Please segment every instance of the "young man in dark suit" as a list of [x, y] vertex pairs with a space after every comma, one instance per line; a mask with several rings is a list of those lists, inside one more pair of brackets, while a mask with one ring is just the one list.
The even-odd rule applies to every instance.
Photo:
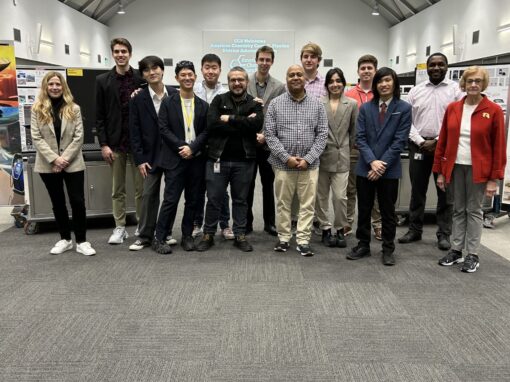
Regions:
[[357, 180], [358, 210], [358, 225], [356, 233], [358, 245], [347, 255], [347, 259], [356, 260], [370, 255], [370, 240], [371, 234], [370, 219], [376, 193], [378, 198], [382, 221], [382, 261], [384, 265], [395, 265], [394, 253], [395, 247], [394, 241], [397, 221], [395, 211], [395, 205], [398, 195], [399, 179], [402, 175], [400, 154], [403, 150], [408, 137], [411, 126], [411, 106], [404, 101], [400, 100], [400, 93], [398, 77], [392, 69], [383, 66], [375, 74], [372, 87], [374, 95], [373, 100], [362, 105], [357, 121], [357, 130], [356, 141], [360, 154], [356, 169]]
[[159, 125], [162, 142], [161, 151], [156, 165], [164, 170], [165, 182], [164, 199], [160, 209], [156, 229], [156, 235], [152, 245], [153, 250], [161, 254], [173, 253], [170, 247], [165, 241], [166, 235], [172, 228], [181, 194], [185, 192], [185, 205], [181, 228], [182, 234], [181, 245], [185, 251], [193, 251], [195, 247], [192, 235], [193, 229], [193, 222], [198, 192], [204, 179], [205, 163], [203, 151], [207, 136], [206, 132], [208, 104], [194, 94], [193, 89], [196, 78], [195, 68], [191, 61], [180, 61], [175, 67], [176, 79], [180, 86], [179, 92], [165, 99], [162, 104], [159, 115]]
[[121, 244], [128, 236], [125, 228], [126, 222], [126, 173], [128, 165], [133, 175], [135, 190], [135, 199], [137, 220], [140, 216], [143, 180], [132, 159], [129, 135], [129, 103], [132, 93], [141, 86], [143, 81], [138, 72], [128, 64], [132, 54], [132, 47], [128, 40], [123, 38], [114, 38], [111, 42], [111, 52], [116, 65], [108, 72], [96, 77], [96, 129], [103, 159], [109, 164], [112, 170], [112, 208], [116, 226], [108, 241], [109, 244]]
[[148, 87], [142, 90], [131, 100], [129, 122], [131, 147], [135, 164], [144, 180], [141, 213], [139, 224], [139, 238], [128, 248], [133, 251], [140, 250], [151, 245], [153, 240], [160, 201], [160, 187], [163, 170], [156, 165], [160, 151], [161, 141], [158, 122], [158, 115], [163, 99], [179, 92], [171, 86], [165, 86], [163, 82], [164, 64], [160, 57], [148, 56], [139, 61], [139, 70], [148, 84]]

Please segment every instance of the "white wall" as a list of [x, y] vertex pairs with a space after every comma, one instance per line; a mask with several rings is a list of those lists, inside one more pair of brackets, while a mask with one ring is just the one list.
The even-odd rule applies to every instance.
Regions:
[[[412, 71], [417, 63], [424, 63], [426, 59], [426, 46], [431, 45], [431, 53], [439, 51], [445, 54], [451, 63], [481, 58], [510, 52], [510, 31], [502, 32], [497, 32], [498, 26], [510, 23], [510, 7], [507, 0], [441, 0], [441, 1], [405, 21], [390, 28], [389, 33], [390, 46], [388, 60], [393, 59], [393, 68], [399, 73]], [[453, 40], [452, 33], [454, 23], [458, 26], [458, 40], [460, 50], [457, 55], [453, 54], [453, 46], [440, 46]], [[472, 45], [472, 32], [480, 30], [480, 39], [478, 44]], [[399, 65], [394, 64], [396, 55], [401, 56]], [[416, 56], [406, 57], [407, 53], [417, 52]]]
[[[348, 82], [357, 82], [357, 58], [363, 54], [370, 53], [380, 58], [381, 66], [387, 64], [385, 59], [388, 51], [388, 26], [383, 18], [371, 16], [369, 7], [358, 0], [272, 0], [218, 0], [212, 1], [190, 0], [186, 1], [168, 0], [138, 0], [128, 6], [125, 15], [116, 15], [109, 24], [111, 37], [118, 36], [126, 37], [133, 44], [133, 54], [132, 65], [136, 67], [138, 61], [146, 55], [153, 54], [163, 57], [174, 59], [174, 63], [183, 59], [193, 60], [198, 71], [202, 54], [202, 30], [295, 30], [295, 62], [299, 62], [300, 48], [309, 41], [317, 42], [323, 50], [323, 57], [334, 59], [333, 63], [344, 70]], [[165, 83], [174, 84], [173, 68], [165, 73]], [[319, 70], [325, 75], [325, 67]], [[225, 69], [221, 81], [225, 80]], [[295, 63], [287, 62], [285, 67]]]
[[[2, 21], [0, 25], [0, 40], [13, 40], [13, 27], [21, 30], [21, 43], [15, 42], [15, 53], [17, 57], [65, 66], [96, 67], [105, 67], [104, 63], [98, 64], [97, 55], [108, 58], [107, 66], [111, 66], [111, 60], [109, 44], [109, 28], [102, 24], [86, 16], [56, 0], [17, 0], [16, 7], [11, 0], [0, 0], [0, 13]], [[42, 40], [53, 41], [53, 46], [41, 44], [39, 54], [32, 53], [29, 41], [35, 39], [37, 23], [42, 24]], [[64, 49], [64, 44], [70, 45], [70, 54], [66, 55]], [[80, 51], [89, 52], [90, 56], [80, 55]]]

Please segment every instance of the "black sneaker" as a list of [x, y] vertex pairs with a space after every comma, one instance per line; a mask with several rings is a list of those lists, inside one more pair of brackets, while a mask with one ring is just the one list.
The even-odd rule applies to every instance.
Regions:
[[186, 236], [181, 238], [181, 245], [184, 250], [187, 251], [191, 251], [195, 250], [195, 246], [193, 237], [191, 236]]
[[326, 229], [328, 230], [322, 230], [322, 243], [327, 247], [336, 247], [336, 237], [335, 235], [331, 233], [331, 229]]
[[346, 258], [350, 260], [357, 260], [362, 258], [371, 256], [370, 248], [358, 245], [354, 247], [353, 247], [349, 253], [347, 254]]
[[308, 244], [300, 244], [302, 245], [298, 245], [296, 249], [302, 256], [309, 257], [314, 255], [314, 253], [311, 248]]
[[166, 244], [166, 242], [157, 240], [155, 237], [152, 243], [152, 249], [157, 253], [165, 255], [173, 253], [171, 248], [170, 245]]
[[200, 241], [199, 242], [196, 246], [196, 250], [200, 252], [206, 251], [211, 248], [214, 244], [214, 236], [210, 234], [204, 234]]
[[280, 241], [275, 245], [274, 250], [274, 251], [279, 252], [286, 252], [289, 248], [290, 246], [288, 242]]
[[462, 257], [462, 252], [457, 250], [450, 250], [447, 254], [438, 261], [439, 265], [446, 266], [450, 266], [457, 263], [461, 263], [465, 260]]
[[461, 269], [462, 272], [474, 273], [478, 268], [479, 266], [479, 259], [477, 255], [472, 254], [468, 254], [465, 259]]
[[387, 266], [391, 266], [395, 265], [395, 258], [393, 252], [384, 252], [383, 250], [382, 255], [382, 260], [383, 264]]
[[252, 246], [247, 240], [245, 235], [243, 234], [236, 236], [234, 242], [234, 246], [238, 248], [242, 251], [245, 252], [249, 252], [253, 251], [253, 247]]
[[347, 243], [346, 242], [345, 237], [342, 231], [337, 231], [336, 238], [336, 246], [340, 248], [345, 248], [347, 247]]

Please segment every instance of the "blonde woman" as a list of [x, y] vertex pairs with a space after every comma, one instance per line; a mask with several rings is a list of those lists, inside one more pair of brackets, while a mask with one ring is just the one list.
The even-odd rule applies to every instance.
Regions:
[[[460, 80], [460, 87], [467, 95], [461, 100], [450, 104], [446, 111], [435, 152], [433, 170], [437, 175], [437, 186], [444, 191], [446, 187], [450, 188], [453, 196], [454, 204], [453, 208], [452, 241], [451, 249], [448, 254], [439, 260], [439, 264], [445, 266], [462, 263], [461, 271], [471, 273], [476, 271], [479, 266], [478, 251], [481, 239], [483, 216], [482, 205], [484, 196], [493, 197], [497, 191], [499, 181], [503, 179], [506, 162], [506, 145], [504, 119], [502, 109], [483, 94], [489, 83], [489, 75], [486, 69], [477, 66], [473, 66], [465, 70]], [[467, 255], [463, 258], [462, 250], [466, 250]]]
[[86, 218], [84, 192], [84, 174], [85, 166], [81, 149], [83, 142], [83, 125], [79, 106], [74, 103], [72, 95], [64, 77], [58, 72], [48, 72], [42, 80], [40, 92], [32, 109], [31, 124], [32, 141], [36, 149], [36, 158], [34, 171], [39, 173], [48, 191], [61, 238], [49, 252], [53, 255], [60, 254], [73, 248], [69, 218], [65, 200], [64, 183], [66, 188], [72, 210], [73, 224], [76, 242], [76, 251], [87, 256], [95, 255], [96, 252], [86, 240]]

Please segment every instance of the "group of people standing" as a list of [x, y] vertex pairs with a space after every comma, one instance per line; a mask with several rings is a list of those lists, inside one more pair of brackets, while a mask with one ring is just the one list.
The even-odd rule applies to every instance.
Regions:
[[[409, 231], [398, 241], [404, 245], [421, 239], [427, 186], [431, 171], [436, 175], [438, 198], [438, 248], [450, 251], [438, 263], [450, 265], [464, 261], [463, 270], [473, 273], [479, 266], [477, 254], [481, 231], [481, 205], [484, 194], [492, 197], [506, 165], [505, 136], [502, 110], [480, 93], [489, 85], [485, 69], [474, 67], [464, 72], [459, 85], [445, 78], [448, 58], [436, 52], [426, 61], [429, 80], [412, 89], [408, 102], [401, 100], [398, 77], [390, 67], [377, 68], [377, 59], [371, 55], [362, 56], [358, 62], [359, 84], [345, 93], [346, 80], [341, 68], [332, 68], [323, 77], [317, 72], [323, 53], [317, 44], [307, 43], [300, 52], [301, 65], [292, 65], [287, 69], [285, 85], [269, 74], [276, 55], [270, 46], [260, 47], [256, 53], [257, 71], [250, 76], [242, 67], [232, 67], [227, 74], [228, 90], [219, 83], [221, 60], [216, 54], [206, 54], [201, 61], [202, 82], [198, 82], [194, 63], [180, 60], [174, 67], [179, 90], [163, 84], [164, 62], [157, 56], [147, 56], [140, 61], [138, 71], [128, 65], [133, 50], [128, 40], [118, 37], [110, 42], [116, 66], [96, 79], [96, 130], [103, 158], [112, 168], [112, 207], [116, 226], [108, 242], [120, 245], [128, 236], [126, 229], [126, 172], [130, 169], [134, 181], [138, 238], [128, 248], [134, 251], [149, 247], [159, 254], [172, 254], [172, 231], [180, 198], [184, 191], [185, 202], [181, 228], [181, 246], [186, 251], [205, 251], [214, 245], [218, 224], [225, 239], [232, 239], [234, 246], [245, 252], [254, 250], [246, 236], [253, 231], [253, 204], [257, 170], [260, 174], [262, 186], [264, 231], [279, 238], [273, 250], [287, 252], [295, 229], [297, 251], [305, 257], [315, 254], [310, 245], [313, 226], [320, 228], [324, 245], [343, 248], [347, 246], [345, 237], [353, 232], [356, 196], [358, 200], [357, 245], [348, 252], [347, 259], [355, 260], [370, 256], [371, 230], [382, 243], [382, 262], [386, 265], [395, 265], [396, 203], [402, 171], [400, 156], [409, 141], [412, 194]], [[83, 192], [84, 164], [81, 152], [83, 129], [80, 113], [62, 76], [52, 71], [45, 76], [32, 116], [32, 138], [37, 151], [36, 167], [49, 192], [62, 239], [50, 250], [55, 255], [73, 248], [63, 190], [65, 182], [70, 200], [78, 252], [92, 256], [95, 252], [85, 237], [85, 208]], [[163, 200], [160, 207], [160, 189], [163, 176], [165, 181]], [[334, 219], [328, 212], [331, 192]], [[229, 226], [231, 200], [233, 226]], [[468, 94], [463, 99], [461, 89]]]

